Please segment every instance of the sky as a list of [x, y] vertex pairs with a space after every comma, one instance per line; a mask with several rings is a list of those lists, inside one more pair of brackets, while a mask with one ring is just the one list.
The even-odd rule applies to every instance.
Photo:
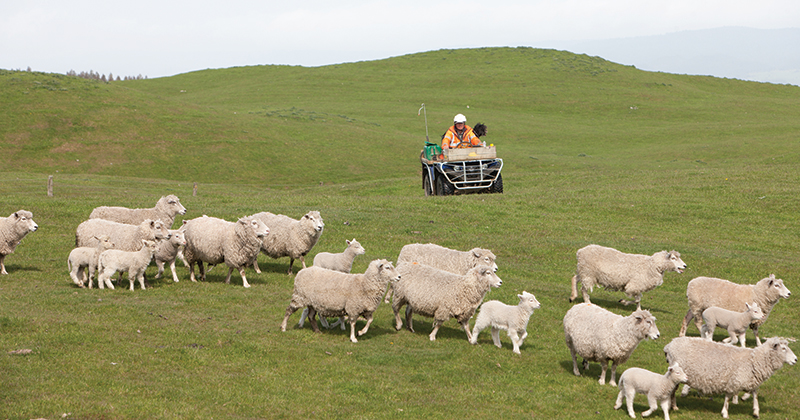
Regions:
[[354, 1], [190, 0], [137, 0], [130, 3], [104, 0], [5, 0], [0, 3], [0, 69], [17, 69], [59, 73], [88, 71], [119, 76], [161, 77], [211, 68], [274, 64], [313, 66], [373, 60], [433, 50], [500, 46], [550, 48], [566, 41], [600, 40], [658, 35], [675, 32], [736, 26], [764, 29], [800, 27], [800, 0], [516, 0], [470, 1], [414, 0], [396, 1], [358, 0]]

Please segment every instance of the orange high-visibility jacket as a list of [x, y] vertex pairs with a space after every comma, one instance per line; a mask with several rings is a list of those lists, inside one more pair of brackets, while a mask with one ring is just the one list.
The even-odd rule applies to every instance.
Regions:
[[473, 132], [472, 128], [466, 125], [465, 124], [465, 129], [461, 137], [459, 137], [454, 126], [449, 127], [442, 140], [442, 148], [465, 148], [480, 145], [481, 141]]

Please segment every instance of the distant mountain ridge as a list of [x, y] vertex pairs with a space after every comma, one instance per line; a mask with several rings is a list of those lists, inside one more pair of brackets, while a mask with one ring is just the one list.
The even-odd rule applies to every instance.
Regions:
[[800, 32], [800, 28], [774, 29], [767, 30], [742, 27], [722, 27], [716, 29], [685, 31], [653, 36], [588, 41], [555, 41], [546, 46], [600, 57], [620, 64], [633, 65], [638, 69], [680, 74], [703, 75], [782, 84], [800, 85]]

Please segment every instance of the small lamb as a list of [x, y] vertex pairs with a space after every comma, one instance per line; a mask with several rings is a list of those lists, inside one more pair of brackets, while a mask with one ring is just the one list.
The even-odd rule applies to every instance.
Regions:
[[662, 375], [640, 368], [629, 368], [620, 377], [618, 385], [619, 393], [613, 409], [619, 409], [622, 405], [623, 395], [626, 399], [628, 415], [632, 418], [636, 418], [633, 406], [635, 394], [639, 393], [647, 396], [649, 406], [649, 410], [643, 412], [642, 416], [647, 417], [657, 410], [659, 404], [664, 414], [666, 420], [670, 420], [669, 411], [671, 404], [671, 397], [680, 383], [688, 382], [688, 377], [677, 362], [668, 367], [666, 374]]
[[84, 284], [87, 280], [87, 270], [88, 272], [89, 285], [91, 288], [91, 281], [97, 269], [99, 256], [102, 252], [115, 246], [110, 240], [109, 235], [102, 235], [94, 238], [98, 241], [97, 247], [82, 247], [74, 248], [70, 253], [67, 261], [71, 279], [75, 285], [84, 288]]
[[513, 345], [513, 353], [521, 354], [519, 349], [527, 335], [526, 329], [530, 318], [534, 310], [540, 308], [540, 304], [533, 295], [523, 290], [522, 294], [517, 295], [520, 303], [516, 306], [507, 305], [497, 300], [488, 301], [482, 304], [470, 340], [470, 344], [477, 344], [478, 333], [490, 325], [493, 342], [496, 347], [501, 348], [499, 333], [501, 329], [507, 331]]
[[171, 237], [167, 240], [158, 241], [158, 246], [154, 258], [158, 271], [154, 278], [159, 279], [163, 274], [165, 266], [168, 262], [174, 282], [179, 282], [176, 272], [175, 262], [178, 257], [185, 260], [181, 252], [186, 243], [185, 235], [183, 230], [169, 230]]
[[745, 335], [752, 321], [761, 320], [764, 318], [764, 313], [755, 301], [753, 304], [745, 303], [746, 311], [742, 312], [736, 312], [714, 306], [707, 308], [702, 314], [703, 321], [705, 322], [701, 329], [701, 336], [709, 341], [713, 341], [714, 330], [718, 326], [726, 328], [730, 336], [722, 341], [734, 345], [740, 340], [741, 347], [746, 347], [746, 340]]
[[98, 262], [98, 284], [100, 289], [104, 289], [104, 284], [113, 290], [114, 288], [111, 282], [111, 277], [117, 272], [128, 272], [128, 277], [130, 284], [130, 290], [134, 291], [134, 282], [137, 278], [142, 289], [145, 289], [144, 277], [144, 273], [152, 258], [157, 249], [156, 241], [142, 240], [143, 246], [139, 251], [133, 252], [114, 249], [107, 250], [101, 253]]

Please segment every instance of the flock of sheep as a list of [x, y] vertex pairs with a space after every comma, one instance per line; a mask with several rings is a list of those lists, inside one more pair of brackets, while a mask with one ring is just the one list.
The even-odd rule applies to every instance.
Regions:
[[[433, 318], [432, 342], [443, 322], [455, 317], [472, 345], [481, 331], [490, 327], [493, 343], [500, 348], [499, 330], [506, 330], [518, 355], [531, 315], [540, 305], [533, 294], [523, 291], [515, 307], [495, 300], [482, 303], [490, 289], [501, 285], [493, 252], [485, 249], [458, 251], [431, 244], [408, 244], [401, 249], [396, 266], [384, 258], [372, 261], [364, 273], [350, 273], [354, 258], [366, 252], [354, 238], [342, 253], [318, 252], [311, 267], [306, 266], [305, 257], [322, 235], [324, 224], [319, 212], [311, 211], [298, 220], [286, 216], [263, 212], [231, 222], [205, 215], [185, 222], [176, 230], [170, 229], [177, 215], [187, 213], [175, 195], [163, 196], [153, 208], [98, 207], [76, 230], [76, 246], [67, 257], [71, 280], [79, 287], [92, 287], [92, 277], [96, 271], [99, 288], [114, 288], [111, 279], [116, 273], [128, 272], [131, 291], [136, 280], [144, 290], [144, 270], [155, 258], [160, 278], [168, 262], [176, 283], [175, 260], [182, 257], [190, 272], [190, 280], [196, 281], [194, 266], [198, 266], [200, 278], [205, 280], [205, 267], [225, 263], [228, 267], [227, 284], [234, 269], [238, 269], [244, 287], [249, 287], [244, 268], [251, 266], [260, 273], [256, 259], [261, 252], [273, 258], [290, 257], [288, 273], [292, 275], [294, 260], [299, 259], [304, 267], [296, 274], [292, 295], [280, 328], [285, 332], [290, 316], [303, 307], [300, 327], [307, 316], [313, 330], [318, 333], [317, 315], [325, 327], [329, 317], [338, 317], [343, 330], [345, 319], [350, 325], [350, 340], [354, 342], [368, 331], [381, 300], [391, 303], [397, 331], [404, 325], [400, 310], [405, 307], [405, 326], [413, 332], [412, 314]], [[757, 330], [780, 299], [791, 296], [783, 281], [772, 275], [752, 285], [740, 285], [721, 279], [698, 276], [687, 285], [688, 310], [678, 336], [664, 347], [668, 368], [664, 375], [637, 368], [628, 368], [616, 382], [616, 368], [629, 359], [641, 340], [659, 338], [655, 316], [640, 307], [642, 295], [662, 284], [665, 272], [683, 272], [687, 266], [676, 251], [661, 251], [650, 256], [623, 253], [611, 248], [591, 244], [577, 251], [577, 264], [570, 301], [577, 299], [579, 282], [584, 301], [568, 310], [563, 319], [566, 344], [571, 354], [574, 374], [580, 376], [577, 356], [586, 370], [589, 362], [601, 363], [600, 385], [604, 384], [609, 363], [613, 364], [609, 383], [620, 388], [614, 409], [620, 408], [625, 397], [629, 416], [635, 418], [632, 405], [636, 392], [647, 395], [649, 410], [641, 414], [648, 417], [660, 405], [667, 420], [670, 407], [676, 409], [675, 395], [678, 385], [684, 382], [683, 397], [693, 388], [704, 394], [725, 394], [722, 415], [727, 419], [729, 399], [736, 403], [740, 392], [745, 392], [743, 399], [753, 397], [753, 415], [759, 417], [757, 392], [760, 385], [786, 363], [793, 365], [798, 361], [785, 339], [773, 337], [762, 343]], [[20, 210], [0, 220], [0, 268], [5, 275], [4, 257], [12, 253], [23, 237], [38, 228], [29, 211]], [[638, 307], [628, 316], [618, 315], [591, 303], [589, 295], [595, 285], [627, 294]], [[721, 343], [712, 340], [715, 327], [726, 328], [730, 336]], [[758, 347], [745, 347], [745, 331], [752, 327]], [[693, 318], [702, 337], [685, 337], [686, 329]], [[356, 333], [357, 319], [366, 319], [366, 325]], [[473, 330], [468, 322], [479, 309]]]

